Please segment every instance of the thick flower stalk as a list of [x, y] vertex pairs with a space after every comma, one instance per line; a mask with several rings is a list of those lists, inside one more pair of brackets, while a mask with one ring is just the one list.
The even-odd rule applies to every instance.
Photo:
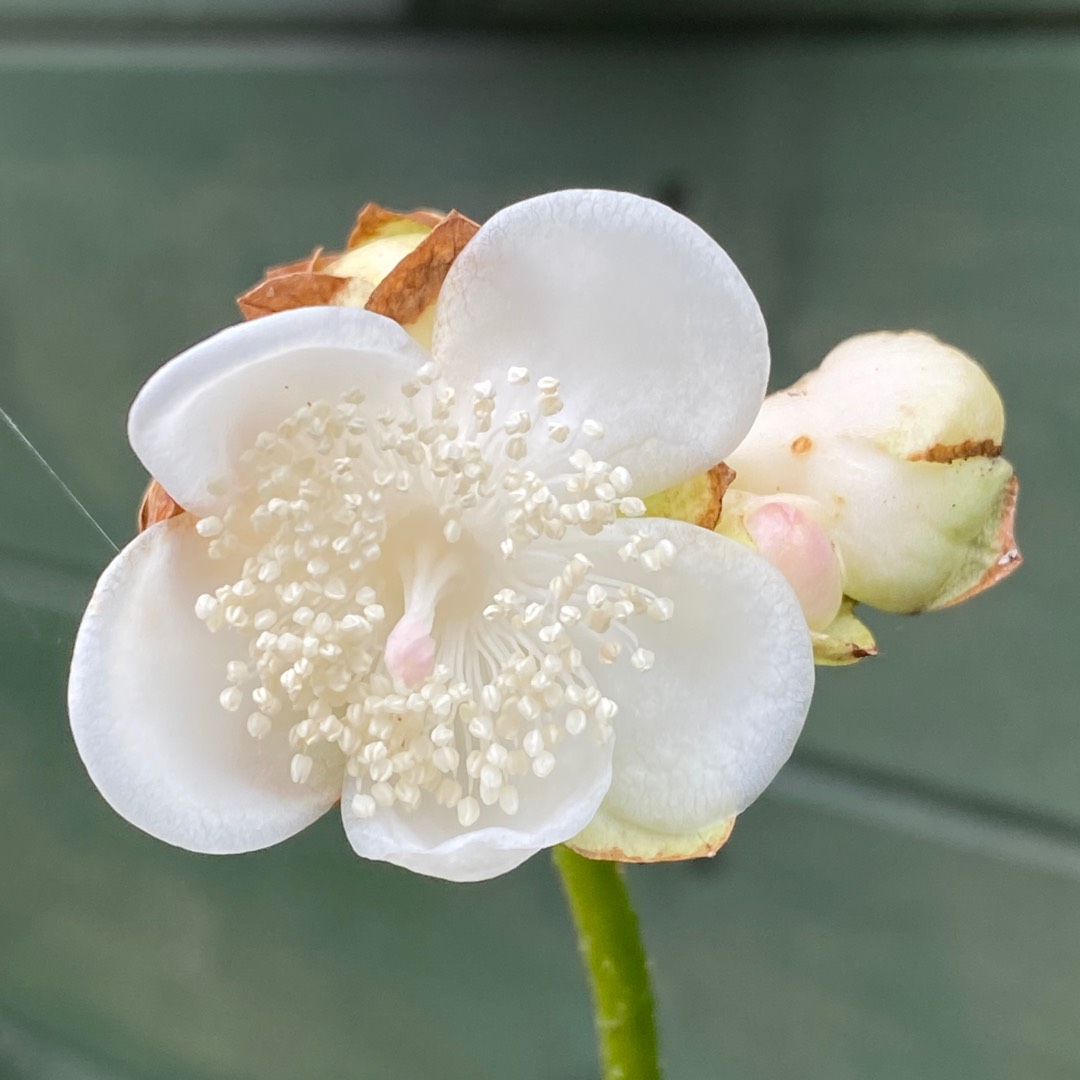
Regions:
[[[294, 834], [339, 801], [346, 836], [358, 854], [457, 881], [505, 873], [540, 849], [566, 841], [588, 855], [641, 859], [683, 857], [714, 851], [789, 755], [807, 712], [814, 677], [810, 641], [798, 597], [777, 569], [745, 545], [685, 522], [645, 516], [643, 497], [711, 469], [746, 437], [763, 399], [769, 363], [764, 326], [752, 293], [724, 252], [690, 221], [652, 201], [613, 192], [561, 192], [510, 206], [479, 229], [459, 217], [416, 222], [401, 250], [373, 269], [357, 269], [398, 226], [384, 220], [331, 265], [313, 260], [267, 279], [255, 320], [225, 330], [167, 363], [144, 386], [130, 412], [129, 439], [159, 486], [144, 513], [149, 525], [103, 573], [77, 637], [69, 694], [73, 735], [93, 779], [117, 812], [155, 836], [195, 851], [255, 850]], [[311, 307], [277, 300], [288, 275], [335, 277]]]

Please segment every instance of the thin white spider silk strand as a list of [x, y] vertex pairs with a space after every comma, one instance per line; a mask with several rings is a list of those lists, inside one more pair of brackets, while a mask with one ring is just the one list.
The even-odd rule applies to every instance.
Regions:
[[118, 554], [120, 549], [97, 520], [20, 428], [6, 411], [0, 406], [0, 416], [13, 433], [30, 452], [84, 517], [88, 520], [114, 551]]

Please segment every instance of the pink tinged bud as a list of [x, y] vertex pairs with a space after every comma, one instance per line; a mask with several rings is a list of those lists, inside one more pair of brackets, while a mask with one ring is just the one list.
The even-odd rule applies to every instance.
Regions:
[[831, 624], [839, 612], [843, 593], [843, 577], [841, 565], [833, 546], [825, 532], [812, 518], [796, 506], [780, 501], [764, 503], [745, 517], [744, 527], [760, 553], [782, 573], [797, 595], [809, 628], [814, 631], [822, 631]]
[[388, 673], [396, 680], [400, 680], [409, 688], [418, 686], [434, 672], [436, 648], [434, 639], [430, 634], [431, 627], [407, 613], [398, 622], [389, 635], [384, 648], [384, 659]]

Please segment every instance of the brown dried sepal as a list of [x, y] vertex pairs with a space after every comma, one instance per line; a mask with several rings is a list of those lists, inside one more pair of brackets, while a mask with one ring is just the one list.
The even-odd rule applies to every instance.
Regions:
[[391, 210], [369, 201], [359, 212], [353, 229], [348, 237], [347, 249], [352, 250], [368, 239], [375, 237], [389, 227], [405, 220], [433, 228], [440, 224], [447, 215], [428, 209], [419, 209], [408, 212], [400, 212]]
[[736, 476], [736, 471], [724, 462], [720, 462], [709, 470], [708, 474], [711, 487], [712, 496], [715, 506], [715, 515], [712, 511], [712, 504], [710, 504], [709, 513], [706, 520], [697, 521], [697, 524], [709, 529], [714, 529], [719, 520], [721, 515], [724, 496]]
[[297, 273], [309, 273], [322, 271], [339, 256], [332, 254], [324, 254], [325, 249], [320, 246], [314, 249], [310, 255], [305, 258], [280, 266], [269, 268], [266, 272], [266, 278], [283, 277]]
[[156, 479], [151, 479], [142, 499], [138, 513], [137, 523], [139, 532], [145, 531], [152, 525], [184, 513], [184, 509], [170, 496]]
[[250, 320], [274, 313], [301, 307], [329, 304], [349, 279], [324, 272], [324, 268], [338, 256], [323, 254], [323, 248], [318, 248], [305, 259], [268, 269], [262, 281], [236, 299], [243, 317]]
[[648, 516], [659, 517], [688, 522], [710, 530], [716, 527], [720, 519], [724, 497], [735, 476], [735, 471], [721, 461], [707, 472], [696, 475], [681, 483], [644, 499]]
[[[411, 253], [404, 257], [374, 289], [365, 306], [368, 310], [387, 316], [404, 325], [412, 324], [435, 299], [450, 265], [480, 226], [454, 210], [447, 214], [425, 209], [402, 213], [369, 202], [361, 209], [347, 243], [347, 250], [352, 250], [366, 242], [402, 231], [394, 227], [410, 222], [431, 230]], [[319, 247], [308, 258], [268, 269], [262, 281], [238, 297], [237, 302], [243, 316], [248, 320], [300, 307], [332, 304], [351, 279], [328, 271], [342, 253], [326, 253]]]
[[963, 443], [952, 445], [938, 444], [924, 451], [910, 456], [909, 460], [922, 461], [939, 464], [948, 464], [958, 460], [974, 457], [996, 458], [1002, 454], [1002, 445], [992, 439], [984, 440], [967, 440]]
[[437, 297], [450, 266], [479, 228], [478, 223], [452, 210], [424, 239], [413, 251], [401, 259], [373, 291], [365, 306], [367, 310], [386, 316], [405, 326], [414, 323]]
[[1000, 556], [986, 571], [976, 584], [964, 592], [940, 605], [942, 608], [954, 606], [992, 587], [1016, 571], [1023, 564], [1023, 557], [1017, 545], [1015, 534], [1015, 524], [1019, 487], [1018, 478], [1014, 475], [1010, 479], [1005, 492], [1001, 518], [997, 533], [997, 546]]

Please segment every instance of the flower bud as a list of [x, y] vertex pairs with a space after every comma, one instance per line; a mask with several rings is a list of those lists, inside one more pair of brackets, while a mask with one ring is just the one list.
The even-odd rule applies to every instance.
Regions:
[[733, 491], [727, 501], [718, 531], [749, 543], [782, 573], [798, 598], [808, 625], [812, 631], [824, 631], [838, 614], [843, 594], [842, 567], [838, 556], [827, 534], [815, 519], [811, 501], [794, 497], [788, 499], [748, 496], [745, 492]]
[[916, 612], [953, 604], [992, 585], [1020, 565], [1013, 530], [1017, 485], [1011, 465], [999, 456], [1004, 426], [1002, 401], [985, 372], [967, 355], [921, 332], [881, 333], [856, 336], [835, 348], [818, 369], [767, 399], [748, 437], [728, 459], [737, 473], [734, 488], [760, 495], [784, 493], [808, 496], [819, 509], [817, 519], [838, 549], [844, 569], [844, 594], [892, 612]]

